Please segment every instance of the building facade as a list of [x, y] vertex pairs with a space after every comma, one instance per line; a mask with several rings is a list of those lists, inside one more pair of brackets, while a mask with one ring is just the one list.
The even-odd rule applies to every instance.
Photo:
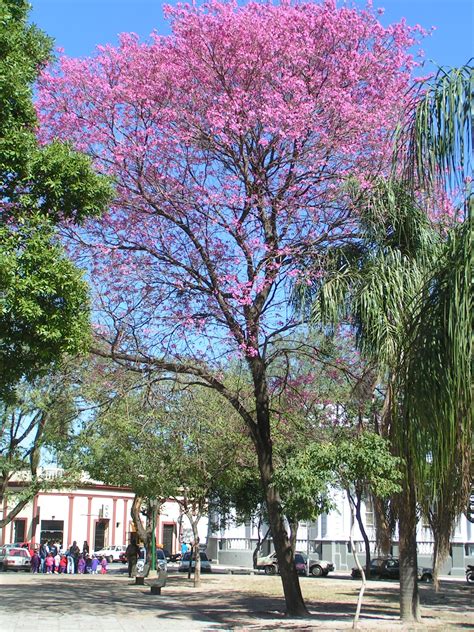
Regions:
[[[327, 514], [323, 514], [314, 522], [300, 524], [297, 534], [297, 550], [310, 553], [314, 557], [334, 562], [336, 570], [349, 571], [355, 564], [349, 536], [351, 527], [351, 514], [349, 504], [345, 495], [341, 493], [334, 493], [336, 509]], [[250, 523], [243, 525], [237, 525], [210, 535], [208, 539], [208, 555], [224, 564], [241, 564], [252, 567], [252, 555], [258, 540], [257, 527]], [[458, 518], [451, 541], [450, 553], [441, 570], [441, 574], [463, 577], [467, 564], [474, 564], [474, 525], [463, 515]], [[433, 544], [432, 534], [428, 525], [419, 521], [417, 537], [419, 566], [432, 566]], [[374, 515], [371, 505], [367, 503], [363, 510], [364, 523], [371, 545], [371, 554], [376, 554]], [[365, 546], [356, 522], [354, 530], [354, 541], [356, 552], [361, 562], [365, 563]], [[395, 531], [391, 553], [394, 557], [398, 555], [398, 533]], [[272, 549], [271, 539], [267, 539], [262, 549], [262, 555], [270, 553]], [[264, 524], [260, 531], [261, 535], [266, 532], [267, 528]]]
[[[81, 546], [84, 541], [88, 542], [91, 551], [99, 550], [111, 545], [127, 545], [135, 529], [130, 513], [134, 495], [129, 488], [112, 486], [85, 479], [83, 483], [75, 489], [52, 489], [38, 493], [30, 503], [7, 525], [0, 530], [0, 544], [26, 541], [36, 545], [46, 540], [58, 542], [65, 548], [75, 541]], [[182, 540], [191, 541], [192, 535], [190, 527], [180, 511], [179, 504], [173, 500], [168, 500], [162, 505], [156, 526], [156, 539], [158, 544], [172, 553], [179, 550]], [[53, 487], [57, 471], [44, 472], [45, 478], [49, 478]], [[0, 514], [7, 515], [9, 508], [5, 499]], [[207, 524], [202, 524], [201, 540], [205, 541]], [[16, 485], [21, 488], [21, 480]]]
[[[0, 531], [0, 544], [27, 541], [35, 545], [45, 540], [59, 542], [66, 548], [75, 540], [80, 546], [86, 540], [92, 552], [113, 545], [127, 545], [135, 530], [130, 512], [134, 496], [129, 488], [111, 486], [86, 479], [77, 489], [51, 489], [40, 493], [7, 525]], [[354, 563], [349, 537], [351, 522], [350, 508], [344, 494], [334, 494], [336, 510], [320, 516], [314, 523], [301, 523], [297, 535], [297, 549], [334, 563], [336, 570], [350, 570]], [[206, 543], [208, 556], [215, 561], [222, 564], [252, 567], [253, 553], [259, 539], [257, 527], [251, 523], [231, 525], [217, 532], [211, 530], [210, 525], [219, 524], [218, 516], [211, 516], [211, 520], [203, 519], [199, 526], [200, 543]], [[162, 505], [156, 526], [156, 542], [171, 553], [179, 552], [182, 541], [192, 541], [192, 530], [178, 503], [170, 499]], [[463, 576], [467, 564], [474, 564], [474, 525], [463, 514], [457, 522], [452, 538], [450, 554], [441, 573], [456, 576]], [[418, 559], [420, 565], [430, 566], [432, 562], [433, 543], [429, 526], [420, 522], [418, 526]], [[373, 554], [375, 550], [374, 514], [369, 504], [364, 509], [365, 524]], [[356, 524], [354, 532], [355, 549], [362, 562], [365, 558], [364, 542]], [[272, 547], [270, 536], [261, 550], [261, 554], [271, 553]], [[398, 554], [397, 533], [395, 533], [392, 549], [393, 556]], [[6, 501], [0, 511], [0, 517], [8, 512]], [[269, 528], [263, 524], [260, 528], [260, 538]], [[54, 487], [55, 470], [48, 473]]]

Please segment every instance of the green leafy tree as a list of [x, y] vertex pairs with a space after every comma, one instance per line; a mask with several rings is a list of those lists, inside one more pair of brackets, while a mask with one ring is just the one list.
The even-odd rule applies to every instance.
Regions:
[[[334, 508], [334, 503], [331, 497], [331, 490], [340, 489], [346, 493], [351, 510], [351, 526], [350, 539], [355, 560], [362, 573], [363, 581], [359, 595], [353, 627], [357, 627], [365, 586], [365, 574], [356, 555], [353, 536], [354, 525], [357, 520], [362, 533], [365, 533], [361, 512], [363, 498], [370, 495], [385, 498], [399, 492], [401, 476], [399, 469], [399, 459], [392, 455], [387, 441], [375, 433], [368, 431], [361, 431], [352, 436], [347, 432], [339, 431], [332, 441], [311, 443], [288, 460], [284, 468], [276, 472], [276, 481], [285, 492], [287, 515], [297, 515], [307, 520], [314, 520], [321, 512], [326, 512]], [[365, 536], [366, 552], [366, 569], [370, 567], [370, 550]]]
[[33, 25], [27, 23], [29, 4], [22, 0], [0, 0], [0, 194], [0, 398], [12, 396], [15, 385], [23, 378], [31, 379], [66, 353], [77, 353], [86, 347], [89, 334], [89, 308], [87, 287], [78, 269], [70, 263], [56, 238], [55, 224], [63, 220], [80, 222], [90, 215], [96, 215], [104, 208], [111, 196], [110, 182], [94, 172], [89, 158], [72, 150], [69, 145], [56, 142], [40, 145], [36, 137], [37, 120], [32, 99], [32, 86], [39, 73], [50, 57], [52, 41]]
[[[34, 498], [35, 494], [52, 486], [51, 482], [45, 479], [39, 466], [45, 453], [53, 449], [58, 449], [64, 432], [77, 416], [77, 405], [75, 401], [75, 389], [76, 375], [73, 366], [64, 366], [61, 371], [54, 372], [30, 382], [25, 382], [16, 388], [14, 402], [8, 403], [0, 400], [0, 504], [9, 509], [0, 521], [0, 529], [9, 523]], [[70, 481], [68, 476], [59, 476], [54, 481], [55, 488], [67, 485]], [[20, 487], [12, 486], [12, 481], [21, 482]]]
[[[229, 405], [223, 405], [217, 394], [177, 384], [172, 388], [165, 384], [143, 382], [130, 372], [121, 372], [108, 363], [100, 363], [92, 359], [89, 366], [93, 371], [88, 378], [82, 396], [93, 408], [88, 417], [71, 429], [69, 440], [62, 448], [58, 457], [67, 469], [77, 471], [86, 470], [92, 477], [110, 484], [129, 486], [135, 494], [132, 515], [139, 536], [150, 554], [152, 539], [152, 526], [162, 503], [168, 498], [174, 498], [189, 521], [192, 530], [196, 554], [199, 549], [198, 525], [203, 516], [227, 503], [234, 490], [241, 489], [248, 478], [256, 479], [256, 465], [248, 434], [237, 415]], [[194, 578], [195, 586], [200, 584], [200, 558], [197, 554]]]

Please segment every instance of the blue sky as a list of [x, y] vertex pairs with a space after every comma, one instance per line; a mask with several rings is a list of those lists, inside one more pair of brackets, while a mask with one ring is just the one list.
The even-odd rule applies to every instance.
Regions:
[[[168, 25], [163, 18], [162, 11], [163, 3], [157, 0], [31, 0], [33, 7], [31, 19], [56, 40], [56, 45], [63, 48], [66, 54], [72, 56], [86, 56], [92, 54], [96, 44], [116, 43], [118, 32], [134, 32], [145, 38], [155, 29], [162, 34], [169, 33]], [[454, 66], [466, 63], [470, 57], [474, 56], [474, 0], [373, 0], [373, 6], [386, 8], [382, 20], [385, 24], [396, 21], [405, 16], [409, 24], [420, 24], [426, 28], [437, 26], [435, 33], [424, 40], [423, 46], [427, 60], [434, 59], [438, 64]], [[358, 0], [355, 2], [361, 6], [366, 3]], [[168, 4], [176, 4], [175, 0], [171, 0]]]

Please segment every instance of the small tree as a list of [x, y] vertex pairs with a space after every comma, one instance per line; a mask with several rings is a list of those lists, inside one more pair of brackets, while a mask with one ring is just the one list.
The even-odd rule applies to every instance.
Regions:
[[[302, 518], [312, 519], [324, 511], [330, 510], [333, 506], [330, 496], [331, 487], [341, 489], [346, 493], [351, 510], [351, 525], [350, 540], [355, 561], [362, 574], [362, 585], [359, 595], [353, 627], [357, 627], [366, 581], [366, 576], [356, 554], [353, 537], [353, 526], [357, 518], [362, 533], [365, 532], [360, 510], [363, 492], [384, 498], [399, 492], [401, 476], [399, 469], [400, 461], [391, 455], [387, 441], [375, 433], [363, 431], [352, 437], [342, 434], [332, 442], [310, 444], [303, 450], [290, 459], [284, 472], [280, 473], [281, 483], [288, 491], [292, 490], [290, 512], [294, 503], [294, 512], [302, 511]], [[370, 550], [366, 539], [366, 568], [369, 573], [370, 561]]]
[[66, 449], [60, 456], [64, 464], [73, 469], [84, 469], [93, 477], [110, 484], [129, 486], [136, 494], [131, 513], [139, 536], [145, 545], [149, 560], [153, 538], [152, 528], [161, 504], [168, 498], [172, 498], [179, 504], [193, 531], [195, 562], [194, 586], [200, 585], [200, 566], [198, 525], [202, 517], [208, 513], [210, 501], [215, 503], [241, 480], [244, 472], [256, 467], [247, 434], [235, 412], [212, 395], [204, 399], [202, 391], [182, 390], [176, 385], [172, 388], [138, 380], [133, 373], [116, 371], [107, 363], [100, 365], [91, 361], [90, 366], [96, 368], [95, 379], [89, 378], [90, 385], [84, 389], [83, 398], [96, 398], [96, 409], [78, 432], [73, 432]]
[[[0, 521], [0, 529], [12, 521], [39, 491], [45, 490], [52, 486], [56, 489], [72, 482], [71, 476], [63, 475], [56, 477], [53, 484], [42, 476], [39, 468], [40, 464], [45, 462], [46, 455], [63, 444], [63, 438], [68, 426], [77, 416], [77, 407], [75, 403], [76, 390], [74, 384], [76, 377], [73, 365], [63, 366], [62, 371], [56, 371], [35, 380], [18, 385], [13, 393], [13, 400], [8, 403], [0, 401], [0, 505], [8, 507], [8, 511]], [[20, 490], [12, 488], [12, 481], [21, 482]]]

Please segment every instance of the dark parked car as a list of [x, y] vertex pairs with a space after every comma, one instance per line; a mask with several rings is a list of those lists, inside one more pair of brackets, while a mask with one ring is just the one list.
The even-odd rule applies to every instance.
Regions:
[[[400, 572], [399, 559], [394, 557], [378, 557], [372, 559], [370, 565], [370, 574], [369, 578], [376, 579], [389, 579], [398, 580], [400, 576]], [[418, 570], [418, 580], [426, 582], [431, 582], [433, 579], [433, 572], [431, 568], [419, 567]], [[360, 578], [361, 574], [358, 568], [352, 568], [351, 574], [352, 578]]]
[[[205, 552], [200, 552], [201, 568], [201, 572], [205, 573], [206, 572], [210, 572], [212, 571], [210, 562]], [[189, 566], [191, 558], [191, 552], [187, 552], [183, 554], [179, 569], [180, 572], [186, 572], [189, 570]], [[192, 563], [192, 569], [196, 568], [195, 567], [195, 562], [193, 558]]]

